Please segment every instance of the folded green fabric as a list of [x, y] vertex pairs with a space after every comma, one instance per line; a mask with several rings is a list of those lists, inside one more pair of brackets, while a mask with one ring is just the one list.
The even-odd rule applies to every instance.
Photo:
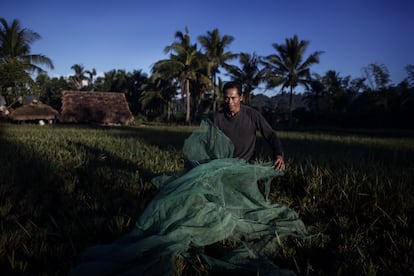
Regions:
[[[232, 157], [233, 150], [231, 142], [209, 121], [203, 121], [199, 128], [186, 140], [183, 151], [193, 166], [169, 176], [160, 176], [153, 179], [153, 183], [159, 188], [159, 192], [147, 207], [137, 221], [133, 230], [113, 243], [89, 248], [83, 253], [81, 262], [71, 270], [71, 275], [174, 275], [176, 266], [175, 262], [178, 257], [191, 261], [196, 255], [204, 259], [213, 271], [251, 272], [255, 275], [290, 275], [291, 271], [281, 270], [270, 261], [280, 249], [280, 240], [288, 236], [307, 237], [306, 228], [295, 211], [281, 204], [273, 204], [267, 200], [267, 195], [260, 192], [257, 183], [262, 180], [268, 188], [273, 177], [282, 176], [283, 172], [274, 170], [270, 163], [262, 164], [254, 164]], [[202, 248], [223, 240], [230, 240], [240, 245], [219, 258], [208, 255]]]

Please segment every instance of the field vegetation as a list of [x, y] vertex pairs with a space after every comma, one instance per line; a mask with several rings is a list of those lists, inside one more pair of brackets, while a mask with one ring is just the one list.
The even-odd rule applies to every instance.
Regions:
[[[66, 275], [84, 248], [100, 243], [109, 243], [133, 227], [136, 220], [157, 191], [150, 181], [155, 176], [181, 169], [183, 165], [181, 149], [185, 138], [189, 136], [194, 127], [156, 126], [111, 127], [72, 125], [53, 125], [41, 126], [26, 124], [0, 124], [0, 271], [6, 275]], [[411, 133], [373, 132], [315, 131], [278, 131], [285, 150], [287, 165], [286, 176], [273, 179], [271, 201], [283, 203], [296, 210], [314, 236], [305, 240], [290, 238], [283, 242], [283, 250], [273, 259], [278, 266], [290, 269], [300, 275], [334, 275], [363, 274], [412, 275], [414, 259], [413, 229], [414, 205], [414, 137]], [[208, 268], [205, 264], [195, 267], [179, 262], [181, 274], [208, 274]], [[259, 140], [259, 160], [268, 160], [265, 142]], [[227, 246], [224, 242], [213, 246]]]

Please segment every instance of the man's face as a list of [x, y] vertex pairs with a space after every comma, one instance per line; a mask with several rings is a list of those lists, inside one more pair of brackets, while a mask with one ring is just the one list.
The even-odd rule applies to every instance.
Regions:
[[229, 88], [224, 92], [224, 96], [225, 106], [228, 112], [229, 112], [233, 115], [239, 111], [242, 99], [242, 97], [238, 94], [238, 90], [235, 88]]

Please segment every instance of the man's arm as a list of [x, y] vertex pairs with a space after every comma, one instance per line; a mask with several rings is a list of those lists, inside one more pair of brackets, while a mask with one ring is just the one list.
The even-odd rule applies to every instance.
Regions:
[[282, 146], [278, 137], [273, 129], [263, 116], [258, 112], [257, 113], [257, 126], [261, 134], [270, 146], [272, 148], [273, 156], [273, 161], [274, 159], [273, 166], [278, 170], [285, 170], [285, 165], [283, 155], [283, 151]]

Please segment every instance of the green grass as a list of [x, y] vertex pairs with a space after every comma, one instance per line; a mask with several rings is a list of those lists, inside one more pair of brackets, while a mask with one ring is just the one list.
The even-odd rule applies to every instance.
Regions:
[[[65, 125], [50, 125], [46, 126], [1, 124], [0, 132], [0, 270], [7, 275], [66, 275], [79, 253], [87, 246], [112, 241], [133, 227], [136, 220], [157, 191], [150, 183], [151, 177], [182, 168], [181, 146], [194, 128], [170, 126], [121, 127], [117, 128]], [[300, 275], [379, 274], [413, 275], [413, 245], [414, 139], [411, 135], [399, 137], [332, 132], [278, 132], [285, 150], [287, 166], [287, 174], [273, 181], [271, 200], [286, 204], [297, 211], [315, 237], [307, 240], [289, 239], [284, 241], [283, 249], [274, 259], [276, 265], [293, 270]], [[268, 159], [265, 143], [259, 138], [260, 159]], [[193, 271], [208, 271], [204, 263]]]

